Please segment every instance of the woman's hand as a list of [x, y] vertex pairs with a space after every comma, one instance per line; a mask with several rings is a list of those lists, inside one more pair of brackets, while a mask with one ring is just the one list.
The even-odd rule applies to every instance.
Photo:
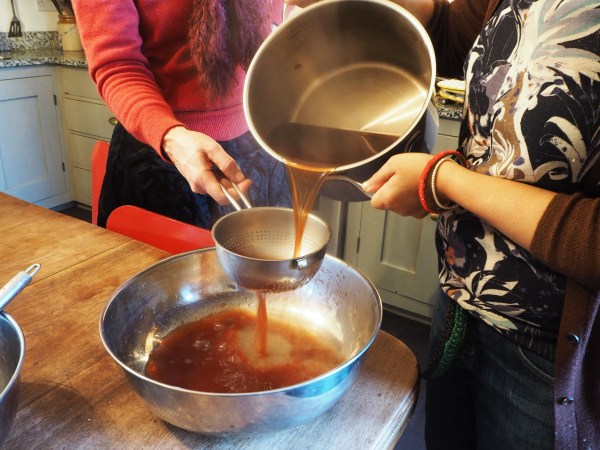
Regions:
[[369, 192], [374, 193], [370, 204], [377, 209], [391, 210], [403, 216], [409, 216], [421, 218], [427, 215], [419, 200], [418, 187], [422, 171], [431, 157], [430, 155], [421, 153], [406, 153], [393, 156], [368, 180], [363, 183], [363, 188]]
[[[533, 236], [539, 221], [555, 193], [524, 183], [491, 176], [467, 169], [457, 163], [445, 162], [439, 166], [435, 187], [437, 196], [442, 203], [454, 202], [469, 211], [501, 232], [525, 249], [529, 250]], [[431, 157], [427, 154], [415, 153], [406, 153], [391, 157], [371, 178], [363, 183], [363, 187], [369, 192], [375, 192], [370, 203], [374, 208], [391, 210], [403, 216], [423, 217], [427, 214], [421, 205], [418, 193], [418, 187], [423, 169]]]
[[[173, 163], [188, 182], [193, 192], [210, 195], [214, 200], [223, 205], [230, 203], [223, 193], [219, 182], [213, 171], [214, 166], [218, 167], [228, 179], [238, 184], [242, 191], [247, 192], [251, 184], [251, 180], [246, 179], [234, 159], [212, 138], [202, 133], [189, 130], [182, 126], [171, 128], [163, 137], [163, 150], [167, 156]], [[235, 191], [232, 191], [232, 195], [236, 196]]]

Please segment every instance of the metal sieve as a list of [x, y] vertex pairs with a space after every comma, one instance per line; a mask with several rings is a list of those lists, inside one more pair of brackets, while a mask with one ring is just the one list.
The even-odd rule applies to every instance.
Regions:
[[240, 209], [220, 218], [212, 227], [212, 236], [216, 245], [217, 256], [225, 273], [241, 287], [253, 290], [276, 292], [294, 290], [309, 281], [319, 269], [331, 237], [331, 231], [327, 223], [313, 214], [308, 215], [301, 244], [300, 256], [294, 258], [295, 234], [295, 222], [293, 209], [274, 207], [257, 207], [246, 209]]

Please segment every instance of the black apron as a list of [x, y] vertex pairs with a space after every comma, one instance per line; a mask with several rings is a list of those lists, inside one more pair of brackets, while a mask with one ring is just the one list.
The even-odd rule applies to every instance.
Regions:
[[[118, 207], [124, 205], [133, 205], [188, 223], [207, 229], [211, 228], [215, 221], [222, 216], [235, 210], [231, 205], [221, 206], [209, 196], [194, 193], [186, 180], [172, 163], [164, 161], [153, 148], [139, 141], [118, 124], [115, 128], [111, 141], [105, 175], [100, 195], [98, 211], [98, 225], [104, 227], [111, 212]], [[253, 183], [247, 195], [253, 206], [272, 206], [291, 207], [292, 203], [287, 173], [284, 165], [264, 151], [249, 132], [237, 138], [219, 143], [230, 156], [234, 158], [247, 178], [251, 179]]]

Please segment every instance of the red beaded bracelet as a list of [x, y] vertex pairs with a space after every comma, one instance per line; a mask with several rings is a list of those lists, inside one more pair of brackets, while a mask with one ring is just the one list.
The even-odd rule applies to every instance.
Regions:
[[[421, 174], [418, 188], [419, 198], [422, 206], [428, 213], [436, 214], [444, 210], [438, 207], [436, 208], [429, 205], [427, 201], [427, 193], [428, 179], [431, 174], [432, 169], [443, 160], [449, 157], [457, 157], [459, 161], [464, 167], [468, 167], [468, 163], [465, 157], [459, 152], [455, 150], [445, 150], [436, 154], [428, 161]], [[447, 209], [447, 207], [443, 209]]]

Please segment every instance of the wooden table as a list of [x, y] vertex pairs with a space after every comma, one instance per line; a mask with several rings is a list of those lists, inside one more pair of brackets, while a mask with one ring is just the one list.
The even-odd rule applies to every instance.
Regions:
[[26, 359], [21, 375], [21, 396], [17, 415], [4, 449], [63, 448], [121, 448], [302, 449], [379, 449], [392, 447], [406, 426], [416, 403], [418, 392], [418, 368], [415, 356], [403, 343], [384, 332], [380, 333], [369, 350], [356, 382], [334, 407], [311, 423], [286, 430], [240, 439], [221, 439], [190, 433], [169, 425], [152, 415], [129, 387], [121, 370], [104, 349], [100, 340], [98, 327], [101, 310], [113, 291], [140, 270], [169, 255], [158, 249], [76, 219], [39, 207], [0, 193], [0, 286], [35, 262], [43, 265], [33, 280], [5, 309], [23, 329], [26, 341]]

